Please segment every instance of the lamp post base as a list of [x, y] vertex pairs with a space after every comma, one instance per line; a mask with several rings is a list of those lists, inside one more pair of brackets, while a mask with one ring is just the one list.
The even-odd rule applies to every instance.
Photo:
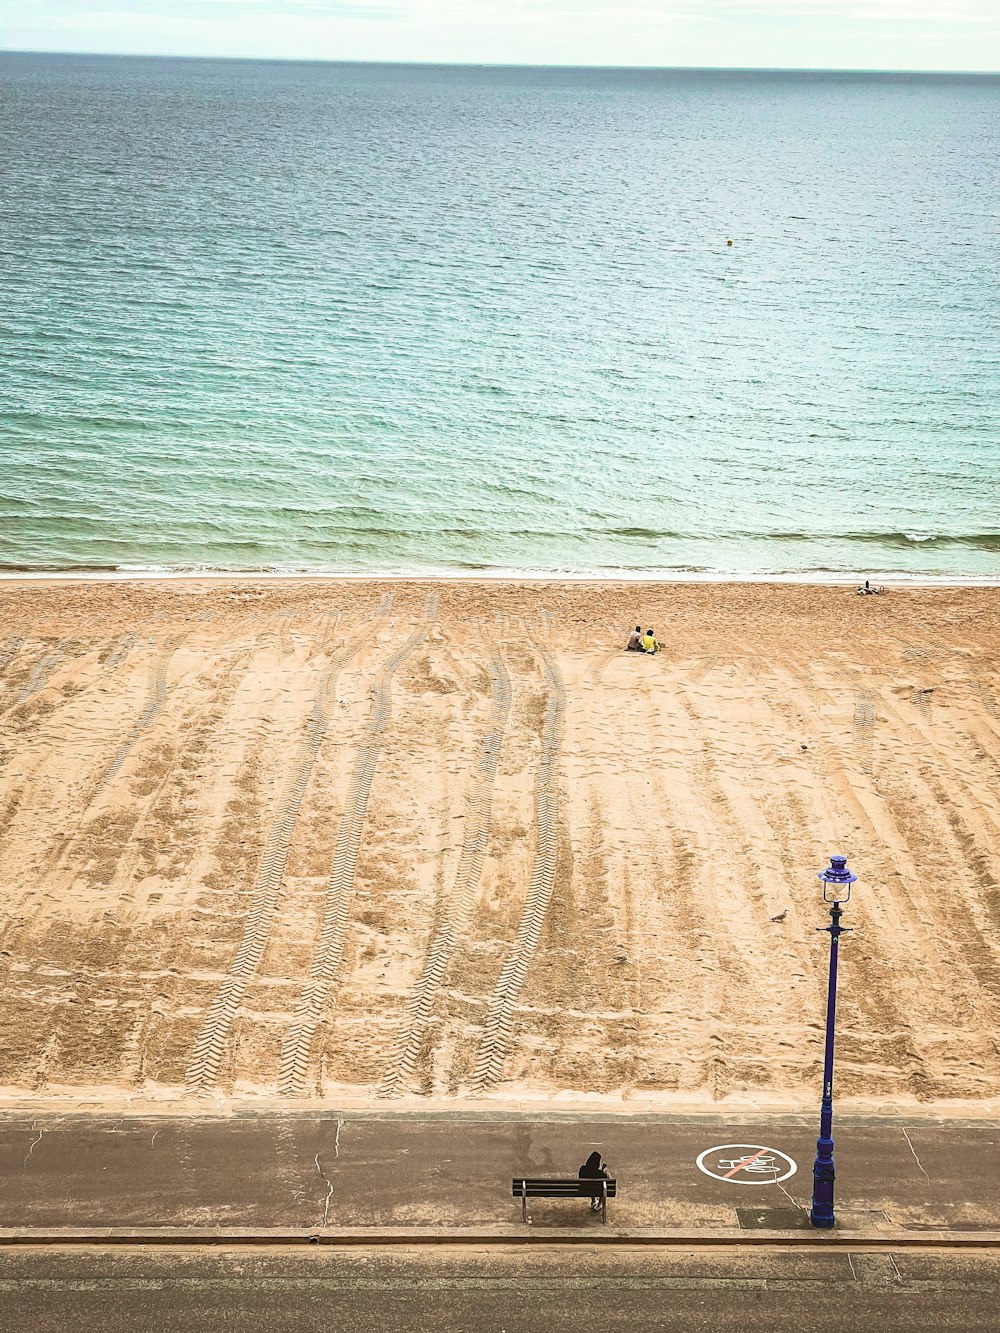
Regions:
[[834, 1143], [829, 1130], [829, 1119], [831, 1112], [829, 1106], [824, 1106], [823, 1116], [825, 1131], [817, 1141], [817, 1155], [813, 1169], [814, 1183], [812, 1205], [809, 1216], [811, 1224], [816, 1228], [831, 1229], [835, 1224], [834, 1202], [835, 1196], [835, 1169], [833, 1157]]

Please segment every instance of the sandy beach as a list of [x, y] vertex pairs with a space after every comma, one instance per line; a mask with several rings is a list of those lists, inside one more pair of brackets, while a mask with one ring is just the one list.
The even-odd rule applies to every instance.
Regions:
[[[827, 939], [816, 871], [841, 850], [859, 875], [843, 952], [837, 1095], [844, 1105], [975, 1111], [1000, 1103], [1000, 594], [994, 589], [911, 588], [868, 599], [831, 586], [248, 581], [6, 583], [0, 593], [0, 1082], [6, 1105], [261, 1106], [506, 1104], [808, 1107], [818, 1100]], [[653, 659], [622, 652], [626, 631], [638, 619], [655, 627], [665, 650]]]

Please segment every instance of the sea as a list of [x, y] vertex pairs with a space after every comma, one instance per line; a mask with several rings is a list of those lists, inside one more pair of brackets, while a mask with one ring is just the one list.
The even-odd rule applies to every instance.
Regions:
[[995, 580], [1000, 579], [1000, 184], [1000, 76], [377, 65], [5, 54], [0, 55], [0, 569], [9, 573], [218, 571], [695, 578]]

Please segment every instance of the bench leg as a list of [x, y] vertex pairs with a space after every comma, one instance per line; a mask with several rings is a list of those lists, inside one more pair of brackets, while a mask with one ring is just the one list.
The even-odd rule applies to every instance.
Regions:
[[602, 1220], [604, 1225], [607, 1225], [607, 1184], [605, 1180], [602, 1184]]
[[522, 1221], [525, 1225], [528, 1222], [526, 1200], [526, 1182], [522, 1181]]

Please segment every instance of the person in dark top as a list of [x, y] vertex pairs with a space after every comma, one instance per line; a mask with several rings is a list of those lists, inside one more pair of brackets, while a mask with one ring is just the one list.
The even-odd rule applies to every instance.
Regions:
[[[602, 1164], [601, 1154], [596, 1151], [591, 1153], [586, 1161], [579, 1169], [578, 1176], [582, 1179], [608, 1179], [608, 1172]], [[591, 1211], [600, 1211], [602, 1207], [601, 1197], [592, 1197], [590, 1203]]]

